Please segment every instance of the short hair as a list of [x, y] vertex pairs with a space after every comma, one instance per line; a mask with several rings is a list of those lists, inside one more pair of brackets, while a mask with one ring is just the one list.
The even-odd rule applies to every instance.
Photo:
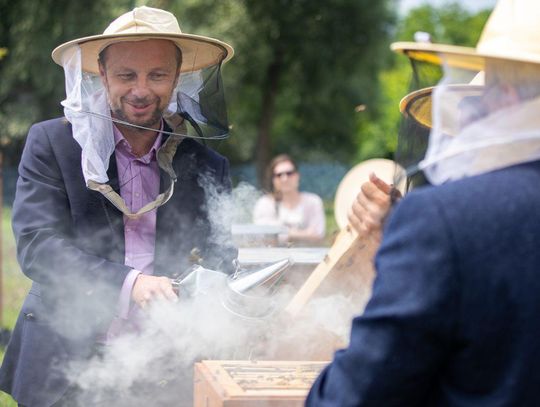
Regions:
[[[101, 50], [98, 56], [98, 62], [102, 64], [104, 68], [105, 66], [106, 68], [107, 52], [108, 48], [115, 43], [107, 45], [103, 50]], [[180, 48], [174, 43], [170, 41], [175, 47], [175, 57], [177, 64], [177, 68], [179, 69], [182, 63], [182, 52]]]

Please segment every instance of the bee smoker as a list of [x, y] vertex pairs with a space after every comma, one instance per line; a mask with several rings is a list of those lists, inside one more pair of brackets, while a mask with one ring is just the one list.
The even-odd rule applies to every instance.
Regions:
[[259, 269], [251, 270], [243, 270], [237, 265], [235, 272], [231, 275], [218, 271], [208, 269], [196, 264], [182, 276], [172, 281], [173, 288], [181, 298], [192, 297], [218, 292], [221, 297], [221, 305], [231, 313], [245, 319], [264, 319], [273, 314], [277, 309], [275, 298], [281, 280], [285, 272], [292, 264], [291, 260], [286, 258]]

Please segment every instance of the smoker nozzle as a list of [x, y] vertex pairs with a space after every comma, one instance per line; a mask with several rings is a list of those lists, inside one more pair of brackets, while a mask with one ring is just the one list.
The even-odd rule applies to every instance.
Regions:
[[275, 309], [273, 297], [286, 270], [292, 265], [292, 261], [288, 258], [276, 262], [259, 269], [247, 271], [237, 267], [237, 271], [230, 276], [220, 271], [210, 270], [199, 265], [194, 266], [179, 278], [172, 280], [173, 290], [182, 298], [186, 298], [218, 292], [222, 298], [222, 304], [230, 313], [246, 318], [264, 318], [271, 314]]

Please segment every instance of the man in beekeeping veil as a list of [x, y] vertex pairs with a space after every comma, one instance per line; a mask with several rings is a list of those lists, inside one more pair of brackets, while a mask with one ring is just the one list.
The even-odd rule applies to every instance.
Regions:
[[[228, 270], [237, 252], [227, 243], [231, 240], [227, 229], [212, 221], [209, 202], [230, 190], [227, 160], [194, 139], [219, 139], [227, 136], [228, 126], [220, 72], [221, 63], [232, 57], [233, 51], [229, 45], [211, 38], [182, 33], [175, 16], [158, 8], [140, 7], [120, 16], [102, 34], [70, 41], [56, 48], [52, 55], [55, 62], [63, 66], [66, 77], [66, 98], [63, 102], [65, 117], [36, 124], [30, 130], [19, 168], [19, 177], [13, 211], [13, 227], [17, 243], [18, 259], [23, 272], [32, 280], [32, 288], [22, 308], [0, 371], [0, 388], [25, 407], [75, 406], [77, 387], [72, 385], [79, 372], [76, 367], [124, 334], [137, 331], [139, 311], [157, 300], [176, 301], [170, 278], [183, 272], [190, 264], [190, 254], [194, 248], [209, 268]], [[156, 372], [148, 372], [148, 377], [166, 387], [167, 381]], [[111, 405], [120, 405], [120, 396]]]
[[[540, 7], [535, 0], [500, 0], [492, 14], [475, 49], [429, 44], [417, 44], [414, 51], [427, 59], [439, 58], [444, 70], [444, 77], [435, 89], [421, 91], [408, 98], [408, 103], [430, 103], [431, 117], [426, 125], [432, 126], [427, 149], [422, 160], [409, 166], [408, 177], [421, 169], [431, 185], [414, 189], [399, 201], [389, 218], [376, 259], [377, 274], [372, 295], [363, 315], [353, 319], [349, 348], [337, 352], [333, 361], [316, 381], [307, 400], [307, 406], [536, 406], [540, 397], [540, 381], [535, 373], [540, 362], [540, 329], [536, 321], [540, 308], [540, 254], [537, 247], [540, 234], [540, 63]], [[485, 71], [484, 86], [471, 85], [460, 69], [466, 66]]]

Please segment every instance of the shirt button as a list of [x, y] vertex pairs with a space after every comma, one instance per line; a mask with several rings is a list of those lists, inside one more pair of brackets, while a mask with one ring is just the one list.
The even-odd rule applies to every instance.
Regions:
[[140, 193], [136, 192], [135, 195], [135, 197], [140, 197]]

